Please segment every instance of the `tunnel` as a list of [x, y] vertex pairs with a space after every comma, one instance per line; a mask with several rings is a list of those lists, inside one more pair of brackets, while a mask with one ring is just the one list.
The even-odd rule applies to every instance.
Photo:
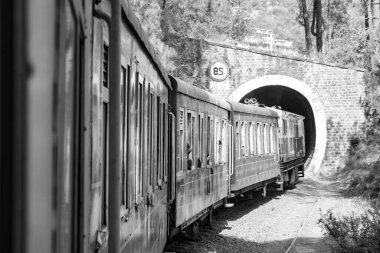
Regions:
[[305, 117], [304, 123], [305, 129], [306, 162], [306, 168], [310, 160], [312, 154], [313, 154], [315, 147], [316, 134], [315, 127], [315, 120], [311, 105], [305, 97], [300, 93], [293, 89], [284, 86], [278, 85], [274, 85], [272, 86], [266, 86], [255, 89], [245, 95], [239, 102], [244, 103], [244, 98], [256, 98], [259, 103], [269, 107], [276, 105], [281, 106], [282, 110], [283, 110], [301, 115]]
[[256, 98], [260, 103], [269, 107], [275, 105], [279, 106], [284, 110], [304, 116], [305, 133], [306, 157], [305, 168], [307, 173], [317, 175], [320, 171], [325, 154], [327, 142], [327, 130], [325, 108], [318, 94], [313, 88], [313, 86], [301, 80], [285, 75], [265, 75], [256, 77], [236, 86], [228, 96], [228, 100], [236, 102], [243, 102], [245, 98]]

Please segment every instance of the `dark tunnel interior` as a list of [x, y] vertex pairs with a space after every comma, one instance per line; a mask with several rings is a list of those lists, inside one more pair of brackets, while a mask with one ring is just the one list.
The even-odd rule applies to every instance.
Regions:
[[245, 98], [256, 98], [259, 103], [270, 107], [275, 105], [280, 106], [283, 110], [295, 113], [304, 116], [305, 118], [304, 124], [305, 128], [306, 162], [306, 166], [310, 162], [310, 158], [314, 150], [315, 146], [316, 137], [315, 126], [315, 121], [311, 106], [307, 99], [300, 93], [290, 88], [283, 86], [278, 85], [274, 86], [265, 86], [254, 90], [244, 96], [240, 101], [242, 104]]

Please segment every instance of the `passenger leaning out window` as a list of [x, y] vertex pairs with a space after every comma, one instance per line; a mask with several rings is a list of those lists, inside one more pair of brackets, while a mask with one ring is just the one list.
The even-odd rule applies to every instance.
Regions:
[[188, 142], [187, 147], [187, 158], [188, 170], [191, 170], [192, 168], [192, 148], [190, 144]]
[[207, 168], [211, 168], [212, 167], [212, 163], [210, 154], [207, 154], [206, 162]]

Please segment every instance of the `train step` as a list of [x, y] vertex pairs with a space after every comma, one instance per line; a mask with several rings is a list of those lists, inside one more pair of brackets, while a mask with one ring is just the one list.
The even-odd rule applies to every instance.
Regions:
[[298, 177], [304, 177], [304, 172], [305, 171], [302, 170], [298, 171]]
[[278, 191], [283, 191], [284, 187], [284, 182], [280, 182], [282, 181], [278, 182], [277, 182], [274, 184], [273, 185], [277, 192]]

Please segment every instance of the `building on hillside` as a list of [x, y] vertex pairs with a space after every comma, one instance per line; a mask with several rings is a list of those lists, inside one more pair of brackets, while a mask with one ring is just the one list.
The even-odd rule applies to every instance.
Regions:
[[257, 29], [253, 35], [245, 37], [244, 39], [239, 41], [226, 38], [222, 39], [222, 38], [218, 36], [212, 37], [214, 36], [208, 38], [209, 41], [224, 43], [240, 47], [245, 48], [262, 51], [292, 56], [301, 56], [297, 49], [293, 46], [293, 42], [288, 40], [280, 39], [276, 39], [274, 33], [269, 30], [263, 29]]

